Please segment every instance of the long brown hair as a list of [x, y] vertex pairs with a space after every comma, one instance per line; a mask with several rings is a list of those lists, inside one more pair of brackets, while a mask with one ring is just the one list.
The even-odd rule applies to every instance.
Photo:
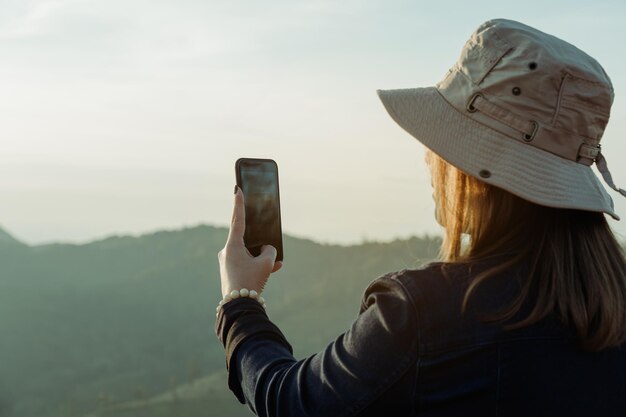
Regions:
[[426, 148], [426, 160], [431, 170], [435, 198], [439, 203], [438, 218], [445, 231], [439, 254], [440, 261], [452, 264], [469, 264], [508, 252], [508, 260], [477, 275], [470, 283], [463, 300], [462, 311], [465, 311], [470, 297], [482, 282], [523, 262], [529, 262], [529, 274], [514, 302], [504, 310], [489, 316], [490, 320], [503, 322], [515, 316], [533, 288], [537, 300], [528, 316], [515, 323], [506, 325], [505, 329], [521, 328], [535, 323], [554, 311], [563, 322], [574, 325], [583, 349], [593, 351], [619, 346], [626, 341], [626, 255], [613, 233], [603, 213], [583, 210], [556, 208], [535, 204], [465, 173]]

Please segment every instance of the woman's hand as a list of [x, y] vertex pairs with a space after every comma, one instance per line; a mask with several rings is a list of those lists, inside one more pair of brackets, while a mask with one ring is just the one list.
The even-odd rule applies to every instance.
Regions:
[[263, 245], [259, 256], [253, 257], [244, 244], [245, 218], [244, 196], [240, 188], [235, 186], [234, 209], [228, 239], [223, 249], [218, 252], [218, 257], [220, 268], [222, 297], [233, 290], [243, 288], [256, 291], [260, 294], [263, 290], [270, 274], [279, 270], [283, 266], [281, 261], [275, 262], [277, 251], [272, 245]]

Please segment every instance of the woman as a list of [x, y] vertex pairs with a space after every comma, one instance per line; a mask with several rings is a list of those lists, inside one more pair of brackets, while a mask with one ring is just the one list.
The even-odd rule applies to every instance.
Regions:
[[603, 214], [618, 219], [612, 200], [590, 167], [595, 162], [608, 185], [626, 197], [626, 192], [614, 185], [599, 144], [614, 96], [611, 81], [598, 62], [569, 43], [521, 23], [505, 19], [492, 19], [480, 25], [467, 41], [456, 64], [435, 87], [377, 91], [386, 109], [397, 123], [427, 147], [426, 161], [431, 170], [438, 221], [445, 231], [439, 259], [416, 269], [405, 269], [376, 278], [365, 290], [360, 314], [349, 329], [319, 353], [297, 361], [289, 343], [265, 313], [265, 303], [246, 295], [231, 299], [241, 287], [261, 293], [270, 274], [280, 268], [275, 249], [267, 245], [256, 259], [250, 256], [243, 244], [243, 193], [236, 188], [234, 215], [228, 242], [219, 254], [223, 299], [217, 307], [216, 333], [226, 348], [229, 388], [258, 416], [455, 416], [459, 415], [480, 416], [626, 416], [626, 259]]

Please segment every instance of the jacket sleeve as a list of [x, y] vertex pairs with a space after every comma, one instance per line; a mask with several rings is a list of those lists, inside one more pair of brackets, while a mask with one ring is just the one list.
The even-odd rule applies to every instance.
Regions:
[[[320, 352], [300, 360], [294, 359], [291, 347], [276, 325], [271, 322], [261, 307], [255, 300], [234, 300], [226, 304], [221, 310], [216, 327], [217, 335], [225, 344], [229, 374], [229, 386], [241, 403], [246, 403], [252, 412], [259, 416], [303, 416], [346, 417], [359, 415], [396, 383], [417, 360], [417, 323], [415, 307], [402, 283], [393, 276], [398, 272], [382, 276], [372, 281], [365, 291], [358, 316], [347, 331], [340, 335]], [[410, 409], [411, 395], [406, 395], [406, 404], [393, 404], [393, 408]], [[239, 301], [239, 307], [235, 305], [228, 306], [235, 301]], [[246, 311], [241, 310], [245, 302]]]

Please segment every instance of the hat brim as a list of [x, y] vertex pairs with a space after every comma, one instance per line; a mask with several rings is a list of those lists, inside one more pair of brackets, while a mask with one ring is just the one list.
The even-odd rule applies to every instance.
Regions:
[[[555, 155], [505, 135], [465, 115], [449, 103], [435, 87], [422, 87], [405, 89], [377, 90], [378, 95], [387, 111], [397, 124], [428, 148], [459, 169], [487, 183], [497, 186], [531, 202], [546, 206], [594, 211], [607, 213], [617, 221], [621, 218], [615, 213], [612, 199], [590, 167]], [[487, 178], [483, 178], [478, 174], [482, 170], [487, 170], [492, 174]]]

